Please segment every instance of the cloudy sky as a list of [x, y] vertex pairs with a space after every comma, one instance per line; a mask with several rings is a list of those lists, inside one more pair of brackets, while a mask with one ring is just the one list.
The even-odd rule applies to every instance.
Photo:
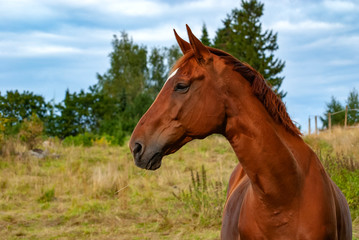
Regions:
[[[215, 31], [222, 26], [222, 21], [232, 9], [240, 7], [240, 0], [184, 0], [180, 1], [162, 0], [84, 0], [80, 1], [66, 0], [0, 0], [0, 90], [3, 95], [8, 90], [28, 90], [44, 96], [47, 101], [53, 99], [57, 102], [61, 101], [67, 88], [74, 92], [85, 88], [97, 82], [96, 73], [104, 73], [109, 67], [108, 54], [112, 51], [111, 42], [113, 35], [125, 30], [133, 39], [135, 43], [146, 45], [149, 49], [154, 46], [169, 46], [176, 43], [171, 29], [175, 28], [186, 39], [185, 24], [189, 24], [195, 34], [200, 36], [202, 23], [206, 24], [211, 38], [215, 36]], [[325, 109], [325, 104], [333, 95], [344, 104], [348, 94], [354, 87], [359, 90], [359, 0], [261, 0], [266, 5], [262, 21], [264, 29], [271, 29], [278, 33], [279, 49], [275, 55], [287, 63], [283, 73], [285, 77], [282, 87], [288, 94], [284, 100], [292, 118], [301, 125], [303, 132], [307, 131], [308, 116], [322, 115]]]

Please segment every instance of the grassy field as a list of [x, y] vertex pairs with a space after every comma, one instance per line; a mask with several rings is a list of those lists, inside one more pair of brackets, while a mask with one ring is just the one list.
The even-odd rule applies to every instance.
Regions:
[[[27, 154], [20, 154], [26, 150], [18, 143], [14, 143], [4, 152], [0, 162], [0, 239], [142, 239], [219, 239], [221, 220], [221, 214], [225, 198], [226, 187], [231, 171], [236, 165], [237, 161], [231, 148], [223, 137], [213, 136], [204, 140], [191, 142], [174, 155], [166, 157], [160, 169], [153, 172], [140, 169], [135, 166], [127, 146], [121, 147], [110, 147], [100, 142], [91, 147], [62, 147], [60, 143], [54, 143], [46, 148], [52, 153], [57, 153], [59, 157], [36, 158]], [[336, 130], [333, 134], [323, 133], [319, 137], [313, 136], [304, 138], [320, 155], [333, 178], [349, 197], [354, 222], [355, 236], [359, 239], [359, 202], [358, 195], [359, 183], [357, 166], [359, 157], [359, 130], [346, 131]]]

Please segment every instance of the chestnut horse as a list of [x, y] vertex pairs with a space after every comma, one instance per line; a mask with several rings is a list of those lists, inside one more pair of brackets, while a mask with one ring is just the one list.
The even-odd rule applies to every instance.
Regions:
[[211, 134], [216, 133], [224, 135], [234, 149], [239, 161], [230, 178], [222, 222], [221, 239], [229, 240], [235, 239], [351, 239], [352, 234], [350, 213], [345, 197], [329, 177], [316, 155], [302, 139], [300, 132], [295, 126], [288, 115], [285, 106], [267, 84], [261, 75], [247, 64], [241, 62], [229, 54], [219, 50], [205, 46], [195, 37], [187, 25], [190, 44], [175, 34], [177, 41], [184, 55], [176, 62], [171, 74], [154, 102], [138, 123], [132, 135], [129, 145], [134, 157], [135, 163], [138, 167], [153, 170], [158, 169], [164, 156], [175, 152], [192, 139], [202, 139]]

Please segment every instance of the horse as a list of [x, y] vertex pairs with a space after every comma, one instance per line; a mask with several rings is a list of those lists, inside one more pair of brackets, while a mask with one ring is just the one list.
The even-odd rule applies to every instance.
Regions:
[[222, 219], [221, 240], [242, 239], [352, 239], [352, 228], [349, 207], [343, 194], [327, 174], [315, 153], [303, 140], [300, 132], [289, 116], [284, 104], [261, 75], [249, 65], [238, 60], [226, 52], [203, 45], [186, 24], [189, 42], [184, 40], [174, 31], [175, 37], [183, 55], [174, 65], [168, 78], [152, 105], [139, 121], [132, 134], [129, 144], [136, 165], [141, 168], [154, 171], [160, 167], [164, 156], [174, 153], [191, 140], [204, 138], [212, 134], [221, 134], [229, 141], [239, 161], [230, 177]]

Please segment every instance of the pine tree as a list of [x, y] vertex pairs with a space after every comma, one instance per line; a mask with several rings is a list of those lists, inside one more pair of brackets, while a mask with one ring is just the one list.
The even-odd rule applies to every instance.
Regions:
[[349, 95], [346, 102], [349, 110], [348, 113], [348, 117], [347, 122], [348, 120], [348, 125], [353, 125], [359, 123], [359, 100], [358, 91], [354, 88], [349, 94]]
[[224, 26], [217, 31], [214, 41], [214, 46], [228, 52], [240, 60], [246, 62], [262, 74], [267, 81], [272, 85], [274, 91], [281, 97], [285, 97], [286, 93], [280, 90], [284, 77], [279, 75], [282, 71], [284, 69], [285, 63], [274, 56], [274, 52], [278, 49], [277, 40], [277, 33], [267, 30], [263, 32], [260, 18], [263, 14], [264, 4], [259, 2], [256, 0], [250, 0], [248, 1], [242, 0], [241, 5], [241, 9], [234, 9], [223, 22]]
[[211, 41], [210, 41], [206, 25], [204, 24], [203, 23], [202, 30], [202, 35], [200, 39], [203, 44], [207, 46], [211, 46]]
[[[329, 103], [326, 103], [326, 110], [323, 117], [320, 117], [321, 120], [323, 124], [323, 128], [328, 128], [328, 113], [334, 113], [339, 112], [344, 110], [344, 108], [340, 102], [333, 96], [332, 95], [331, 100]], [[331, 116], [331, 122], [332, 126], [337, 125], [344, 125], [344, 120], [345, 116], [344, 112], [342, 112]]]

